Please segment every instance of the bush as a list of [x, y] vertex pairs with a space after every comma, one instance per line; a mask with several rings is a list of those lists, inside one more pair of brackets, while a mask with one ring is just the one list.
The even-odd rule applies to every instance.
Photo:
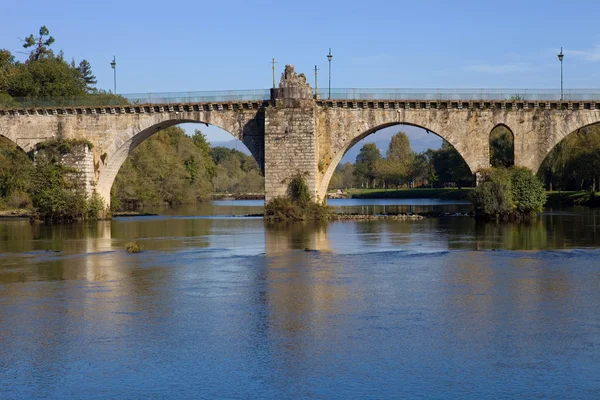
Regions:
[[142, 250], [142, 246], [140, 245], [136, 242], [130, 242], [126, 244], [126, 251], [129, 253], [140, 253]]
[[66, 167], [58, 163], [54, 163], [44, 158], [40, 158], [33, 175], [31, 192], [33, 205], [37, 211], [39, 218], [49, 223], [64, 222], [69, 222], [98, 219], [104, 209], [104, 204], [99, 195], [95, 194], [89, 200], [83, 191], [66, 178], [67, 174], [72, 173], [72, 169]]
[[544, 205], [546, 201], [546, 194], [543, 182], [534, 175], [531, 170], [521, 167], [515, 167], [511, 169], [512, 173], [512, 186], [513, 198], [517, 213], [524, 215], [530, 214], [534, 214], [543, 210]]
[[265, 205], [265, 218], [272, 221], [295, 220], [305, 220], [309, 219], [316, 220], [320, 220], [327, 219], [331, 213], [329, 207], [314, 202], [311, 195], [305, 180], [303, 176], [299, 174], [292, 179], [288, 185], [288, 196], [284, 197], [277, 197]]
[[475, 208], [476, 214], [479, 218], [508, 220], [528, 218], [543, 210], [546, 198], [546, 194], [542, 182], [527, 168], [491, 168], [480, 172], [479, 183], [472, 193], [472, 198]]

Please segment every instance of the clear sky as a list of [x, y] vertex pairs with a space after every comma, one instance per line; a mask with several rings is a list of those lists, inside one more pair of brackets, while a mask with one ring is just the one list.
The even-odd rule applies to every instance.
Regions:
[[332, 87], [421, 88], [560, 88], [560, 64], [557, 57], [560, 47], [564, 48], [564, 88], [600, 88], [600, 0], [559, 1], [553, 0], [457, 1], [273, 1], [269, 0], [187, 1], [45, 1], [31, 0], [26, 2], [4, 1], [0, 10], [0, 47], [16, 52], [23, 50], [19, 39], [37, 31], [41, 25], [46, 25], [56, 40], [54, 50], [63, 50], [67, 59], [88, 59], [98, 80], [98, 87], [108, 89], [114, 84], [110, 63], [114, 54], [117, 61], [117, 90], [121, 93], [133, 93], [268, 88], [272, 84], [270, 58], [277, 58], [277, 80], [286, 63], [295, 64], [297, 72], [304, 72], [312, 85], [314, 64], [320, 68], [319, 86], [324, 88], [327, 81], [327, 51], [332, 48]]

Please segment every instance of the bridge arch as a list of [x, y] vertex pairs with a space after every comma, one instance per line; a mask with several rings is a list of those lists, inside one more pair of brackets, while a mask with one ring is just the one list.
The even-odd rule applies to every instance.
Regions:
[[515, 136], [513, 131], [506, 123], [497, 123], [489, 133], [489, 156], [490, 158], [489, 163], [491, 167], [512, 167], [515, 163], [515, 148], [514, 144], [515, 140]]
[[110, 206], [110, 195], [113, 184], [118, 173], [128, 156], [142, 143], [155, 134], [167, 128], [184, 123], [199, 123], [216, 126], [227, 132], [240, 141], [247, 147], [259, 165], [260, 169], [264, 174], [264, 140], [257, 122], [251, 118], [240, 118], [234, 119], [217, 116], [194, 112], [195, 113], [157, 114], [150, 117], [140, 118], [138, 123], [120, 130], [106, 147], [100, 148], [97, 152], [95, 161], [96, 179], [97, 177], [96, 191], [103, 199], [106, 206]]
[[549, 190], [580, 190], [593, 188], [597, 191], [600, 186], [600, 121], [580, 127], [568, 134], [554, 145], [554, 146], [544, 157], [537, 172]]
[[[327, 191], [332, 177], [337, 167], [345, 154], [362, 140], [371, 135], [383, 129], [395, 126], [410, 126], [422, 129], [428, 133], [432, 133], [456, 148], [456, 147], [452, 141], [452, 137], [448, 135], [442, 135], [434, 131], [416, 123], [404, 122], [387, 122], [370, 128], [363, 132], [358, 134], [335, 151], [331, 156], [329, 165], [323, 174], [318, 189], [318, 197], [321, 199], [325, 199], [327, 195]], [[466, 163], [472, 174], [479, 168], [475, 165], [469, 165], [465, 158], [457, 148], [458, 153]]]

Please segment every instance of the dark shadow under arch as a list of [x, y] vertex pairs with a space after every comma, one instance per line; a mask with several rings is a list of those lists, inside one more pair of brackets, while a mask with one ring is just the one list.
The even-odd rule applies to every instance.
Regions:
[[505, 124], [497, 124], [490, 132], [489, 136], [490, 160], [489, 162], [491, 167], [509, 167], [514, 166], [515, 160], [514, 135], [513, 131]]

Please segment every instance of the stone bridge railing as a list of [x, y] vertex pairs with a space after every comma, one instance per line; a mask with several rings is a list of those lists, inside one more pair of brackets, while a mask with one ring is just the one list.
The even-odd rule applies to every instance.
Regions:
[[[563, 91], [551, 89], [385, 89], [313, 89], [313, 97], [318, 101], [350, 101], [354, 102], [369, 101], [397, 101], [429, 103], [456, 103], [458, 109], [471, 102], [489, 102], [562, 103], [585, 102], [600, 104], [600, 89], [580, 89]], [[248, 90], [181, 92], [130, 94], [122, 94], [118, 97], [110, 96], [88, 96], [73, 98], [17, 99], [5, 104], [0, 103], [0, 109], [37, 108], [89, 108], [152, 105], [222, 103], [254, 103], [272, 100], [273, 91], [269, 89]]]

